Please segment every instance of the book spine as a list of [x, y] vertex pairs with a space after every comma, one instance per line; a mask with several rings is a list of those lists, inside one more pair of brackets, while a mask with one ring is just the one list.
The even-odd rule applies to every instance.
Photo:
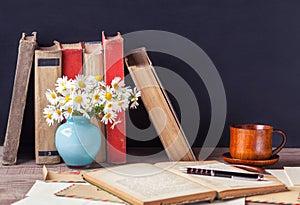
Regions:
[[[103, 55], [102, 51], [103, 51], [101, 42], [86, 42], [85, 44], [84, 42], [83, 63], [83, 74], [86, 75], [90, 75], [97, 76], [101, 77], [102, 80], [104, 76], [103, 63]], [[105, 126], [99, 119], [98, 121], [95, 117], [91, 117], [91, 122], [99, 128], [101, 135], [101, 146], [99, 151], [94, 160], [97, 162], [104, 162], [106, 159], [106, 139]]]
[[137, 49], [128, 54], [125, 58], [125, 61], [129, 70], [131, 76], [136, 86], [141, 92], [141, 98], [147, 111], [164, 147], [169, 159], [172, 161], [176, 161], [180, 160], [187, 161], [192, 161], [196, 160], [194, 155], [178, 120], [170, 101], [160, 82], [158, 77], [150, 61], [145, 49], [141, 48], [142, 49]]
[[[115, 37], [106, 38], [104, 32], [102, 32], [102, 39], [104, 54], [104, 58], [105, 80], [106, 84], [110, 84], [114, 77], [120, 77], [123, 81], [124, 79], [123, 46], [123, 39], [119, 33]], [[118, 113], [118, 117], [122, 122], [116, 125], [114, 129], [111, 129], [112, 124], [110, 122], [107, 126], [106, 132], [107, 136], [107, 161], [111, 163], [126, 163], [126, 137], [125, 116], [125, 112], [123, 111]]]
[[60, 157], [56, 149], [55, 142], [55, 134], [57, 127], [57, 125], [48, 126], [48, 125], [44, 117], [43, 110], [48, 104], [47, 99], [45, 95], [47, 89], [54, 90], [56, 81], [58, 77], [61, 77], [62, 69], [61, 61], [62, 59], [62, 53], [60, 49], [56, 44], [54, 46], [46, 48], [40, 48], [35, 51], [35, 148], [36, 164], [55, 164], [60, 162]]
[[81, 74], [82, 74], [82, 43], [80, 42], [81, 43], [65, 44], [61, 44], [62, 54], [62, 75], [68, 77], [68, 79], [75, 79], [76, 75]]
[[26, 102], [28, 86], [29, 82], [32, 65], [34, 53], [36, 46], [36, 32], [33, 32], [31, 36], [27, 36], [24, 32], [19, 42], [18, 55], [14, 83], [10, 108], [5, 138], [3, 150], [2, 163], [4, 165], [12, 165], [16, 163], [17, 159], [17, 154], [19, 146], [21, 132], [24, 112]]

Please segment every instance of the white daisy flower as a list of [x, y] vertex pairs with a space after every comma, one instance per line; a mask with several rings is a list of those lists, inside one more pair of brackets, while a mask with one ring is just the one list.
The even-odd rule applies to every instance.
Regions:
[[67, 76], [63, 76], [62, 78], [58, 78], [55, 85], [56, 87], [56, 91], [63, 95], [66, 95], [64, 94], [71, 92], [69, 91], [74, 89], [72, 83], [72, 81], [70, 80], [68, 80]]
[[136, 101], [135, 101], [131, 103], [130, 108], [133, 109], [137, 109], [137, 106], [140, 104]]
[[103, 76], [99, 75], [95, 75], [97, 76], [94, 76], [94, 79], [98, 82], [104, 81], [103, 80]]
[[53, 125], [54, 124], [54, 120], [53, 116], [56, 110], [56, 108], [54, 106], [50, 105], [48, 105], [45, 109], [44, 107], [43, 115], [44, 113], [44, 118], [46, 118], [46, 121], [49, 126]]
[[117, 94], [122, 92], [122, 89], [125, 85], [124, 81], [123, 80], [122, 81], [120, 77], [116, 77], [112, 80], [111, 84], [112, 88]]
[[141, 96], [141, 92], [137, 90], [136, 86], [132, 92], [132, 96], [131, 101], [132, 102], [130, 106], [131, 109], [136, 109], [139, 104], [138, 102], [138, 98]]
[[140, 96], [141, 96], [141, 92], [137, 90], [136, 86], [132, 92], [132, 96], [133, 96], [131, 100], [132, 101], [137, 101]]
[[64, 117], [63, 118], [63, 113], [62, 109], [58, 107], [59, 108], [56, 108], [55, 112], [53, 114], [53, 119], [57, 121], [59, 123], [63, 121]]
[[96, 85], [101, 82], [103, 82], [103, 76], [99, 75], [92, 75], [88, 76], [88, 78], [89, 83], [93, 84], [91, 85]]
[[104, 102], [112, 101], [115, 96], [114, 92], [113, 92], [112, 88], [109, 87], [109, 86], [105, 86], [107, 87], [99, 93], [101, 93], [101, 100]]
[[84, 107], [86, 106], [88, 102], [87, 103], [88, 98], [87, 100], [87, 94], [85, 92], [81, 92], [80, 90], [77, 92], [73, 92], [72, 95], [72, 101], [73, 109], [78, 111], [82, 108], [80, 107]]
[[47, 90], [45, 94], [47, 99], [50, 103], [52, 105], [56, 105], [59, 101], [59, 97], [58, 97], [56, 92], [52, 90], [48, 89]]
[[105, 123], [103, 124], [107, 124], [109, 123], [107, 122], [112, 123], [114, 122], [116, 117], [117, 117], [117, 114], [114, 112], [109, 112], [107, 113], [102, 117], [101, 122]]
[[125, 100], [120, 100], [116, 102], [115, 111], [118, 112], [124, 111], [128, 108], [129, 102], [127, 99], [123, 99]]
[[71, 118], [73, 113], [73, 109], [72, 106], [67, 106], [63, 107], [63, 116], [66, 118]]
[[73, 100], [72, 95], [71, 93], [67, 94], [65, 96], [61, 97], [60, 102], [62, 103], [60, 104], [67, 105], [72, 104], [72, 98]]
[[102, 99], [101, 98], [101, 94], [99, 90], [96, 90], [95, 92], [94, 90], [92, 102], [94, 104], [101, 103]]
[[75, 89], [81, 89], [85, 91], [86, 90], [87, 92], [90, 88], [90, 86], [88, 81], [88, 77], [87, 77], [83, 75], [77, 75], [75, 80], [73, 81], [75, 86]]
[[109, 101], [111, 102], [106, 102], [104, 107], [103, 111], [106, 113], [110, 112], [114, 109], [115, 105], [113, 101]]

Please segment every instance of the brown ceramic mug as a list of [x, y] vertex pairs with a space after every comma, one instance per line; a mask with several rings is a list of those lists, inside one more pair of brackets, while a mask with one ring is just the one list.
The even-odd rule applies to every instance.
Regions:
[[[272, 155], [276, 154], [285, 146], [287, 138], [285, 133], [281, 130], [275, 129], [271, 126], [267, 125], [251, 124], [240, 124], [238, 125], [234, 125], [230, 126], [230, 153], [231, 157], [238, 159], [249, 160], [263, 160], [270, 159]], [[283, 137], [281, 144], [276, 148], [272, 151], [272, 139], [273, 133], [278, 133]]]

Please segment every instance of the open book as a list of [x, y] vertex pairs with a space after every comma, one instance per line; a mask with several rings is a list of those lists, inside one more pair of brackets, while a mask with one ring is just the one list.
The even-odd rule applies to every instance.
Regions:
[[217, 177], [194, 175], [184, 173], [180, 171], [180, 167], [191, 166], [204, 169], [211, 169], [227, 171], [244, 172], [248, 172], [216, 161], [200, 161], [198, 162], [163, 162], [154, 164], [141, 163], [125, 165], [102, 169], [98, 171], [85, 173], [83, 174], [83, 178], [90, 183], [119, 197], [128, 203], [137, 204], [169, 204], [174, 203], [178, 204], [202, 201], [211, 201], [215, 199], [221, 199], [230, 198], [282, 191], [286, 189], [285, 185], [272, 176], [265, 176], [265, 181], [255, 181]]

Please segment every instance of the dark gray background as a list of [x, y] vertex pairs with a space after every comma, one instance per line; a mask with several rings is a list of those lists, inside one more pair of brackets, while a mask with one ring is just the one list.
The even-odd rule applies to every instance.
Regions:
[[[0, 38], [0, 84], [1, 90], [0, 113], [0, 145], [3, 144], [6, 128], [16, 65], [18, 43], [22, 32], [38, 31], [38, 45], [49, 46], [55, 40], [65, 43], [100, 40], [100, 35], [103, 30], [109, 35], [114, 35], [119, 30], [122, 34], [140, 30], [162, 30], [176, 33], [190, 39], [205, 51], [214, 63], [223, 81], [227, 98], [227, 119], [219, 146], [228, 146], [229, 140], [229, 125], [237, 123], [260, 123], [269, 124], [284, 130], [288, 136], [287, 147], [300, 147], [300, 139], [297, 134], [300, 122], [300, 97], [299, 93], [300, 61], [300, 1], [260, 0], [239, 1], [205, 0], [201, 1], [181, 0], [138, 0], [126, 1], [122, 0], [104, 1], [94, 0], [52, 1], [40, 1], [36, 0], [22, 1], [11, 0], [2, 2], [0, 6], [0, 23], [1, 27]], [[155, 65], [172, 69], [183, 77], [193, 89], [198, 101], [201, 114], [201, 123], [199, 127], [198, 137], [193, 146], [201, 146], [206, 135], [210, 121], [210, 103], [207, 91], [201, 80], [187, 64], [172, 56], [159, 53], [149, 53], [152, 61]], [[34, 135], [33, 74], [30, 83], [21, 139], [21, 147], [32, 147], [34, 143]], [[138, 111], [131, 111], [130, 115], [137, 127], [144, 129], [151, 125], [146, 113], [141, 106]], [[161, 146], [158, 138], [144, 142], [128, 139], [128, 146]], [[180, 110], [176, 103], [176, 98], [172, 100], [180, 117]], [[276, 138], [274, 144], [279, 142]]]

